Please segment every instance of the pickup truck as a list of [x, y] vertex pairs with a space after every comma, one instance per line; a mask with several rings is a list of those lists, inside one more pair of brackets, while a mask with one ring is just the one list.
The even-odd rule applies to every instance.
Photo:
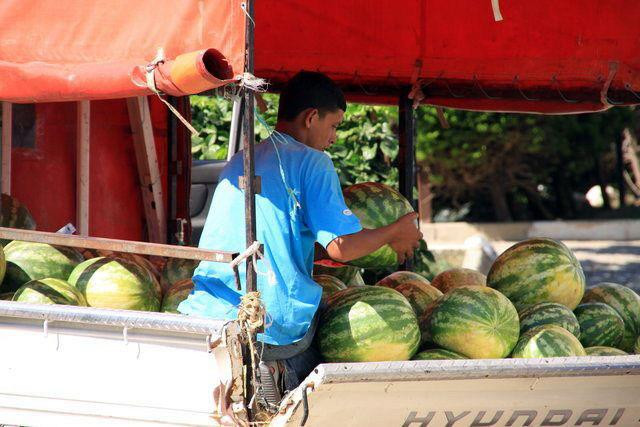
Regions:
[[[235, 322], [157, 313], [64, 306], [50, 306], [0, 301], [0, 424], [31, 426], [170, 426], [248, 425], [252, 421], [243, 400], [244, 383], [240, 330]], [[419, 361], [320, 364], [297, 389], [284, 396], [277, 414], [270, 415], [264, 423], [275, 426], [590, 426], [640, 426], [640, 355], [627, 356], [530, 359]]]

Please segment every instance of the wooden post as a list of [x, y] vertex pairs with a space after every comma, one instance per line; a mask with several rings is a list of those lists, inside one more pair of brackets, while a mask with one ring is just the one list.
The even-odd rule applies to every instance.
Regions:
[[161, 180], [148, 101], [147, 97], [128, 98], [127, 103], [132, 131], [137, 164], [149, 238], [150, 242], [161, 243], [166, 243], [166, 216], [164, 208]]
[[2, 102], [2, 134], [1, 163], [2, 161], [1, 170], [1, 183], [0, 192], [7, 194], [11, 194], [11, 161], [12, 139], [12, 122], [13, 124], [12, 115], [12, 104], [9, 102]]
[[89, 209], [90, 187], [90, 101], [84, 100], [77, 102], [77, 136], [76, 179], [76, 214], [78, 231], [81, 236], [89, 236]]

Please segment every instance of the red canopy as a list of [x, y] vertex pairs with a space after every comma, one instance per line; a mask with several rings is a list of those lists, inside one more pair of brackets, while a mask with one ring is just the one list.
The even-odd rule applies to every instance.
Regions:
[[73, 0], [3, 0], [0, 5], [0, 99], [13, 102], [37, 102], [91, 99], [108, 99], [129, 97], [151, 93], [146, 84], [144, 66], [155, 58], [159, 48], [163, 48], [166, 59], [173, 59], [182, 54], [204, 49], [213, 48], [221, 52], [232, 67], [234, 75], [244, 71], [245, 33], [245, 14], [241, 8], [241, 0], [204, 1], [200, 0], [138, 0], [134, 2], [123, 0], [99, 1]]
[[566, 112], [602, 109], [608, 104], [601, 92], [608, 86], [609, 103], [638, 103], [640, 99], [628, 89], [640, 92], [640, 57], [638, 50], [640, 39], [640, 3], [636, 0], [534, 0], [412, 0], [402, 1], [380, 0], [311, 0], [303, 2], [289, 0], [267, 1], [256, 1], [256, 39], [255, 44], [256, 74], [279, 84], [299, 69], [320, 70], [344, 84], [351, 92], [381, 100], [396, 100], [387, 95], [397, 95], [401, 86], [411, 84], [418, 78], [423, 80], [426, 102], [445, 106], [491, 110]]
[[[508, 0], [348, 0], [259, 0], [255, 2], [255, 75], [270, 79], [276, 87], [300, 69], [321, 70], [339, 81], [348, 92], [376, 101], [394, 101], [405, 87], [420, 80], [427, 102], [438, 105], [489, 110], [572, 112], [598, 110], [617, 103], [637, 103], [640, 99], [640, 58], [638, 54], [640, 2], [633, 0], [538, 0], [534, 1]], [[163, 47], [168, 58], [203, 48], [216, 48], [230, 61], [235, 74], [242, 71], [244, 63], [245, 19], [241, 0], [139, 0], [134, 3], [122, 0], [90, 2], [83, 0], [5, 0], [0, 3], [0, 99], [16, 102], [113, 98], [149, 93], [142, 79], [133, 72], [153, 59], [159, 47]]]

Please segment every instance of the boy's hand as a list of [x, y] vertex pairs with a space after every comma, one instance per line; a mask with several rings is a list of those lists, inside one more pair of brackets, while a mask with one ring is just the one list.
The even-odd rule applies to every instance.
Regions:
[[407, 258], [411, 258], [415, 249], [419, 247], [419, 242], [423, 235], [418, 228], [417, 223], [418, 214], [414, 212], [401, 216], [393, 225], [393, 236], [389, 244], [397, 254], [399, 263], [403, 263]]

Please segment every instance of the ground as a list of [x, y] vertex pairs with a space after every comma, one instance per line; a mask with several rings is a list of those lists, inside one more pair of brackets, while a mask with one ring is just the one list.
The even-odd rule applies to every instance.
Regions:
[[[580, 262], [584, 270], [588, 287], [604, 281], [628, 285], [640, 294], [640, 241], [563, 241], [574, 253]], [[493, 242], [494, 247], [499, 254], [515, 242]]]

